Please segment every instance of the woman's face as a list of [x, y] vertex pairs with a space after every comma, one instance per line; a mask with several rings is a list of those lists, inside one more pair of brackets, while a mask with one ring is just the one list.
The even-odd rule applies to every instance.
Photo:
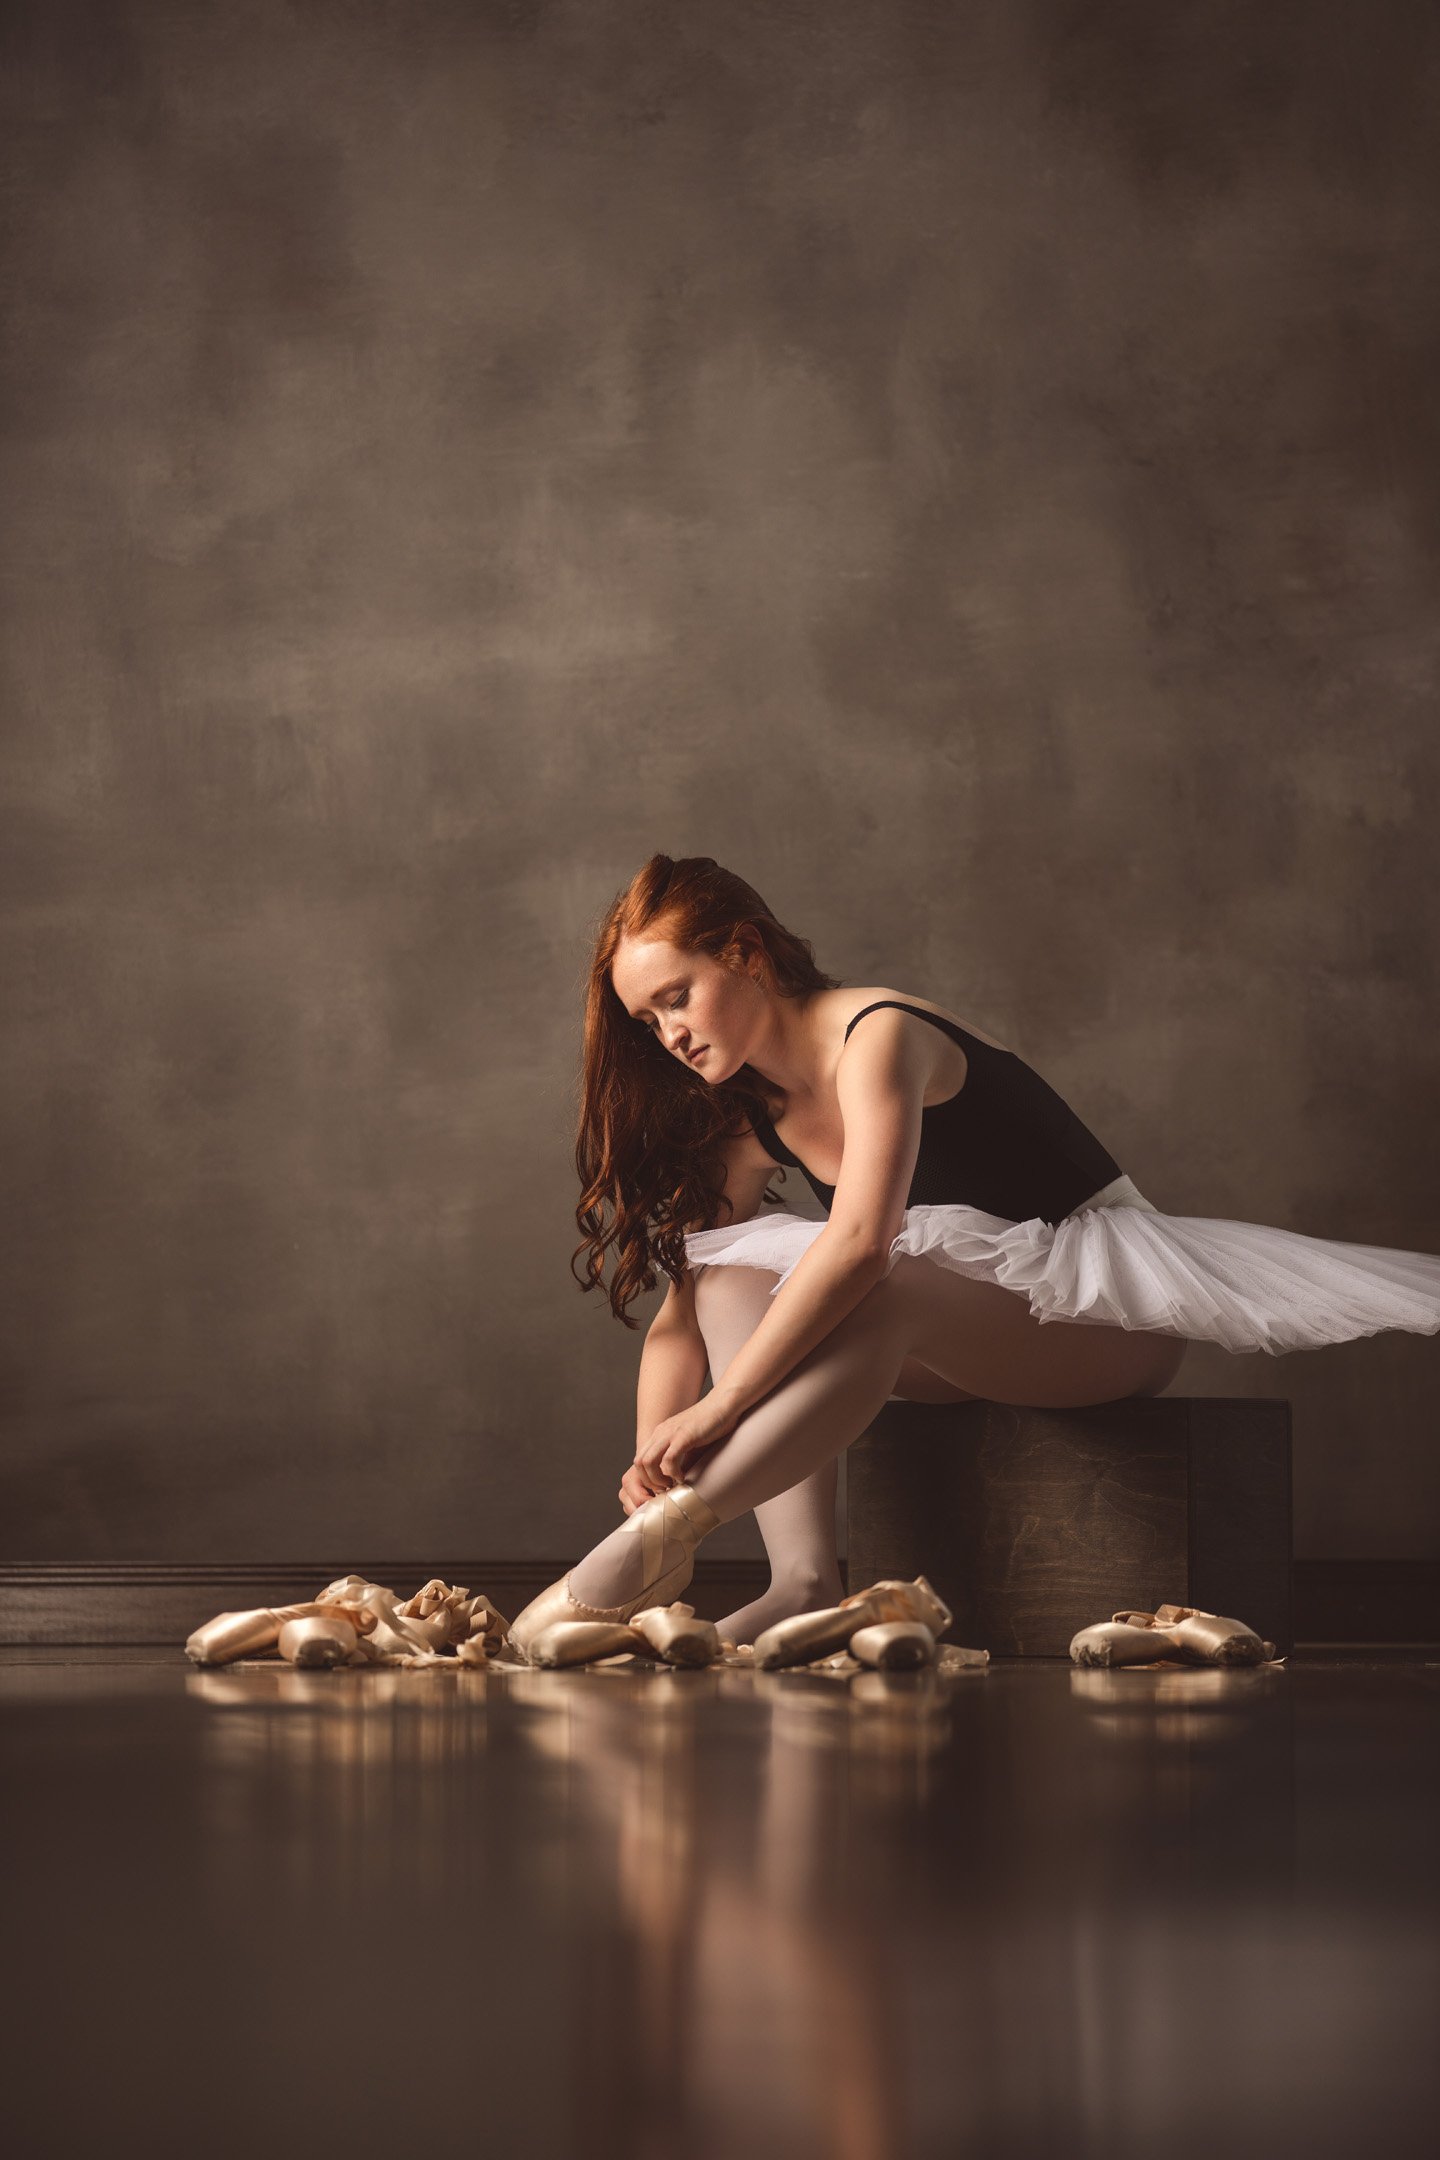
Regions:
[[624, 940], [611, 966], [611, 984], [637, 1026], [645, 1027], [669, 1053], [683, 1060], [712, 1086], [734, 1074], [744, 1062], [763, 1016], [767, 995], [755, 974], [731, 972], [704, 953], [684, 951], [662, 939]]

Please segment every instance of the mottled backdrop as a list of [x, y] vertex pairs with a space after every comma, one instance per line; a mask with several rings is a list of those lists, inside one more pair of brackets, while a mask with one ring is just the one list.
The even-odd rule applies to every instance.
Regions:
[[[639, 1342], [571, 1281], [579, 985], [595, 915], [650, 851], [712, 853], [748, 877], [836, 975], [942, 1001], [1040, 1066], [1160, 1207], [1440, 1252], [1435, 1020], [1438, 14], [1420, 3], [1144, 4], [335, 0], [13, 0], [5, 19], [4, 618], [3, 1558], [249, 1560], [346, 1553], [572, 1555], [617, 1519]], [[1284, 1360], [1192, 1352], [1182, 1392], [1288, 1394], [1295, 1408], [1298, 1554], [1427, 1556], [1440, 1544], [1440, 1340], [1392, 1335]], [[709, 1549], [759, 1552], [750, 1522]]]

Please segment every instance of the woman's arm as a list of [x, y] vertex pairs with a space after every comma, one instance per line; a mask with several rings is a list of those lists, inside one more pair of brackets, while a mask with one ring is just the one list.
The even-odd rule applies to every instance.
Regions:
[[[696, 1314], [694, 1272], [686, 1268], [679, 1283], [670, 1282], [664, 1302], [651, 1321], [643, 1347], [637, 1383], [636, 1459], [621, 1485], [621, 1503], [628, 1514], [653, 1491], [664, 1490], [670, 1481], [650, 1478], [640, 1467], [640, 1457], [656, 1428], [699, 1402], [709, 1373], [708, 1351]], [[723, 1142], [721, 1190], [731, 1203], [730, 1221], [753, 1219], [761, 1210], [764, 1192], [777, 1166], [752, 1133]]]
[[772, 1390], [852, 1310], [887, 1271], [888, 1249], [880, 1253], [865, 1237], [847, 1235], [828, 1224], [801, 1257], [784, 1284], [774, 1293], [758, 1326], [738, 1350], [714, 1391], [715, 1405], [730, 1425]]
[[888, 1270], [890, 1248], [901, 1227], [919, 1148], [924, 1094], [935, 1069], [935, 1049], [904, 1011], [875, 1010], [847, 1042], [836, 1067], [836, 1086], [843, 1118], [843, 1156], [828, 1221], [772, 1299], [758, 1326], [736, 1354], [715, 1390], [715, 1409], [733, 1423], [780, 1382], [857, 1305]]
[[642, 1350], [637, 1385], [636, 1426], [636, 1455], [659, 1423], [700, 1400], [709, 1368], [705, 1342], [697, 1327], [657, 1317], [647, 1332]]

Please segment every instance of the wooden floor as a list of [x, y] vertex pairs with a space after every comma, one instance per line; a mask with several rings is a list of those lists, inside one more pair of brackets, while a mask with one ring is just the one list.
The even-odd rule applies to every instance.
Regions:
[[1433, 2149], [1439, 1971], [1440, 1665], [1436, 1655], [1296, 1657], [1278, 1671], [1091, 1672], [1057, 1661], [1013, 1661], [954, 1678], [590, 1670], [566, 1673], [195, 1671], [177, 1650], [0, 1652], [0, 1732], [4, 1741], [6, 2143], [12, 2155], [179, 2154], [353, 2160], [672, 2160], [882, 2160], [904, 2155], [1178, 2160], [1416, 2154]]

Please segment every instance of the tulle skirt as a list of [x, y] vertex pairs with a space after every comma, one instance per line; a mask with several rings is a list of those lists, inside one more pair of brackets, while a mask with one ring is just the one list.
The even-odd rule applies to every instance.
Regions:
[[[1163, 1214], [1122, 1174], [1054, 1227], [1039, 1217], [1016, 1223], [961, 1204], [911, 1206], [891, 1247], [886, 1273], [902, 1255], [924, 1256], [963, 1275], [993, 1281], [1026, 1297], [1037, 1319], [1114, 1326], [1218, 1343], [1229, 1351], [1285, 1353], [1396, 1329], [1430, 1335], [1440, 1331], [1440, 1256], [1330, 1240], [1245, 1221]], [[777, 1207], [748, 1220], [686, 1235], [690, 1267], [740, 1265], [776, 1270], [782, 1284], [825, 1224]]]

